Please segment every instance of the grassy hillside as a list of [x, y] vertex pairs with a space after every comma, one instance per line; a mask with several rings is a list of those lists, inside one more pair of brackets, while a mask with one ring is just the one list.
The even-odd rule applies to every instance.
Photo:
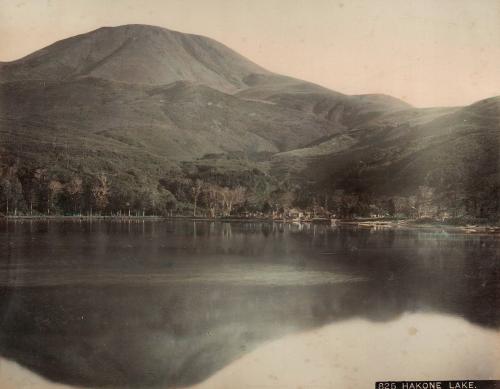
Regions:
[[[162, 86], [134, 85], [92, 78], [86, 78], [73, 81], [58, 82], [40, 81], [13, 82], [0, 84], [0, 114], [2, 119], [1, 130], [6, 134], [13, 134], [3, 138], [4, 144], [12, 142], [19, 128], [33, 128], [33, 135], [51, 142], [58, 134], [53, 133], [54, 129], [66, 130], [67, 136], [79, 139], [83, 149], [87, 137], [102, 139], [103, 143], [113, 142], [123, 148], [129, 147], [132, 154], [137, 150], [173, 160], [193, 159], [208, 153], [240, 151], [254, 152], [265, 151], [275, 152], [291, 149], [307, 143], [312, 139], [335, 133], [336, 128], [325, 120], [284, 107], [276, 107], [266, 103], [243, 100], [205, 86], [184, 81]], [[24, 142], [33, 143], [31, 137], [24, 136], [14, 139], [17, 147]]]

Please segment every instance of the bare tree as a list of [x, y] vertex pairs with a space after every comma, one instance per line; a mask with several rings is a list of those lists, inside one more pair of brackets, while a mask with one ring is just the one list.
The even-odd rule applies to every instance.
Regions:
[[356, 209], [359, 203], [359, 196], [354, 194], [343, 194], [341, 198], [341, 211], [343, 216], [346, 217], [352, 217], [356, 214]]
[[54, 200], [58, 194], [62, 191], [64, 187], [62, 183], [60, 181], [56, 180], [50, 180], [47, 187], [47, 213], [49, 214], [54, 205]]
[[30, 211], [32, 215], [33, 203], [34, 203], [38, 210], [38, 211], [42, 211], [43, 195], [45, 191], [46, 182], [47, 178], [47, 173], [46, 169], [40, 168], [34, 170], [33, 177], [31, 182], [32, 192], [30, 198]]
[[196, 217], [197, 208], [198, 200], [202, 192], [204, 185], [202, 180], [198, 179], [196, 179], [193, 184], [191, 191], [193, 202], [193, 216]]
[[9, 204], [11, 200], [12, 194], [12, 186], [10, 180], [6, 177], [5, 177], [1, 179], [0, 184], [0, 193], [1, 197], [5, 203], [6, 216], [7, 215], [9, 214]]
[[434, 188], [427, 186], [419, 186], [418, 191], [416, 198], [416, 203], [417, 215], [419, 218], [428, 217], [432, 217], [436, 216], [437, 208], [434, 204]]
[[101, 172], [96, 178], [95, 182], [92, 187], [91, 191], [92, 195], [96, 208], [100, 211], [104, 210], [108, 204], [109, 200], [110, 186], [107, 178], [105, 174]]
[[222, 188], [216, 185], [212, 184], [205, 184], [203, 190], [204, 198], [210, 213], [210, 217], [215, 218], [217, 214], [217, 210], [223, 201], [222, 192]]
[[226, 187], [222, 189], [223, 208], [225, 216], [229, 216], [232, 211], [234, 206], [242, 203], [245, 199], [245, 188], [241, 186], [237, 186], [236, 188], [232, 189]]
[[79, 177], [73, 177], [70, 181], [66, 186], [66, 191], [68, 194], [70, 198], [71, 202], [73, 206], [73, 210], [76, 214], [77, 205], [78, 206], [81, 214], [81, 195], [83, 191], [83, 182], [81, 178]]
[[12, 165], [0, 170], [0, 201], [4, 201], [7, 216], [13, 209], [14, 211], [14, 215], [17, 215], [17, 208], [19, 204], [23, 198], [23, 191], [21, 183], [17, 175], [18, 170], [16, 165]]

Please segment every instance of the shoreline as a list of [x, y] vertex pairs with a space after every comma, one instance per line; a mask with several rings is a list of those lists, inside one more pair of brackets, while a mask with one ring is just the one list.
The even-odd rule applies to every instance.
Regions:
[[419, 220], [405, 219], [372, 219], [368, 218], [352, 219], [335, 219], [327, 220], [323, 219], [302, 221], [298, 221], [290, 219], [255, 218], [233, 217], [212, 218], [206, 217], [180, 216], [118, 216], [96, 215], [91, 216], [87, 215], [77, 216], [55, 215], [18, 215], [16, 216], [4, 216], [0, 217], [0, 221], [83, 221], [87, 222], [94, 221], [117, 221], [121, 222], [130, 221], [172, 221], [181, 220], [185, 221], [218, 222], [259, 223], [270, 223], [304, 225], [316, 225], [349, 226], [370, 229], [376, 228], [383, 229], [396, 229], [400, 228], [454, 230], [470, 234], [500, 234], [500, 225], [482, 224], [448, 224], [440, 222], [429, 222], [423, 223]]

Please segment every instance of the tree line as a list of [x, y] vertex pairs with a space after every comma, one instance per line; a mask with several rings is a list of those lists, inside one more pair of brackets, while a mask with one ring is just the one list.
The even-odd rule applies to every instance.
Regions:
[[180, 175], [163, 178], [156, 181], [132, 182], [118, 178], [104, 172], [84, 175], [67, 175], [61, 177], [44, 168], [28, 169], [14, 165], [0, 167], [0, 213], [7, 215], [124, 215], [131, 216], [189, 214], [196, 216], [230, 216], [247, 198], [247, 189], [241, 185], [230, 187], [204, 181], [198, 178], [191, 178]]
[[168, 216], [180, 215], [211, 218], [232, 216], [285, 217], [294, 209], [304, 211], [313, 216], [343, 218], [366, 217], [387, 217], [421, 219], [460, 220], [498, 217], [500, 189], [495, 186], [489, 191], [473, 191], [469, 193], [457, 190], [444, 191], [425, 185], [418, 186], [412, 195], [378, 195], [370, 192], [350, 191], [332, 187], [310, 188], [288, 182], [279, 182], [274, 178], [253, 167], [245, 167], [238, 171], [215, 169], [210, 166], [187, 164], [181, 170], [166, 172], [158, 178], [126, 176], [103, 172], [80, 174], [12, 163], [0, 165], [0, 214], [12, 216], [17, 215], [106, 215], [139, 216], [151, 215]]

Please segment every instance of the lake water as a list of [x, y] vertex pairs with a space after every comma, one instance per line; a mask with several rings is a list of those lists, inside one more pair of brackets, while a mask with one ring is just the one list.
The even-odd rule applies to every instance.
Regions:
[[0, 222], [0, 387], [51, 387], [58, 383], [65, 387], [162, 388], [197, 387], [202, 388], [334, 388], [340, 382], [349, 388], [393, 377], [414, 379], [432, 374], [441, 379], [454, 379], [449, 374], [462, 374], [461, 378], [500, 378], [497, 364], [499, 345], [499, 263], [500, 239], [491, 235], [471, 235], [441, 230], [387, 230], [253, 223], [228, 223], [181, 221], [109, 222]]

